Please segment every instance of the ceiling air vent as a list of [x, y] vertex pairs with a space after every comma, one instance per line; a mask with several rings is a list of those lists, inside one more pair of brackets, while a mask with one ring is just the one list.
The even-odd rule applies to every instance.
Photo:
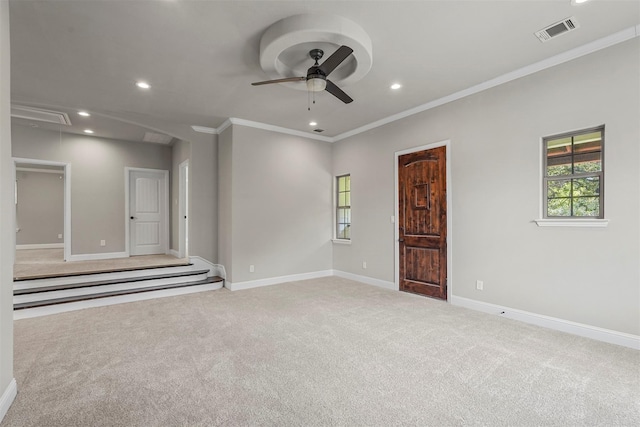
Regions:
[[11, 105], [11, 116], [28, 120], [67, 125], [72, 125], [68, 115], [65, 113], [49, 110], [18, 105]]
[[166, 135], [152, 132], [146, 131], [143, 138], [143, 142], [155, 143], [162, 144], [168, 144], [172, 141], [173, 137]]
[[569, 32], [578, 28], [579, 28], [579, 24], [574, 17], [570, 17], [549, 26], [535, 33], [535, 34], [541, 42], [545, 42], [553, 38]]
[[313, 129], [313, 131], [319, 133], [324, 132], [324, 129], [320, 129], [316, 128], [317, 129]]

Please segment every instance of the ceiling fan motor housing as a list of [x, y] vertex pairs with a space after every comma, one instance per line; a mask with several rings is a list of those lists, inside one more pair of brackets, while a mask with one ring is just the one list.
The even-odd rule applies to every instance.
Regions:
[[308, 91], [315, 92], [320, 92], [326, 89], [326, 75], [319, 69], [319, 65], [318, 61], [323, 57], [324, 53], [323, 49], [313, 49], [309, 51], [309, 55], [316, 63], [308, 70], [306, 79], [307, 87]]

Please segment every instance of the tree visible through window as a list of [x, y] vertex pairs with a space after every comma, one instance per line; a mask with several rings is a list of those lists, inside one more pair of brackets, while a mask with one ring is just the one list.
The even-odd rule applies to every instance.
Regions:
[[337, 194], [336, 227], [336, 238], [350, 240], [350, 235], [351, 216], [350, 211], [350, 175], [337, 176]]
[[603, 163], [604, 141], [604, 126], [596, 128], [544, 138], [544, 214], [545, 218], [570, 217], [582, 217], [603, 218], [603, 212], [604, 188], [603, 184], [604, 172]]

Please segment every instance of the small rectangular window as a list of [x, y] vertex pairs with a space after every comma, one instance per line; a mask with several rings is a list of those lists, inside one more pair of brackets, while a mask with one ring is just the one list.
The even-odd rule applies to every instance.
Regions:
[[337, 190], [336, 194], [337, 198], [336, 209], [336, 239], [350, 240], [351, 210], [350, 183], [350, 175], [337, 176], [336, 188]]
[[543, 180], [544, 196], [544, 218], [604, 218], [604, 164], [603, 160], [604, 146], [604, 126], [596, 128], [543, 138], [544, 160], [544, 176]]

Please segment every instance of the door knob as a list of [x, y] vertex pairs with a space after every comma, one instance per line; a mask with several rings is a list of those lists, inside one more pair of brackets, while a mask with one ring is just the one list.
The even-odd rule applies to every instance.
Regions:
[[130, 219], [132, 220], [137, 219], [133, 216], [131, 216]]

